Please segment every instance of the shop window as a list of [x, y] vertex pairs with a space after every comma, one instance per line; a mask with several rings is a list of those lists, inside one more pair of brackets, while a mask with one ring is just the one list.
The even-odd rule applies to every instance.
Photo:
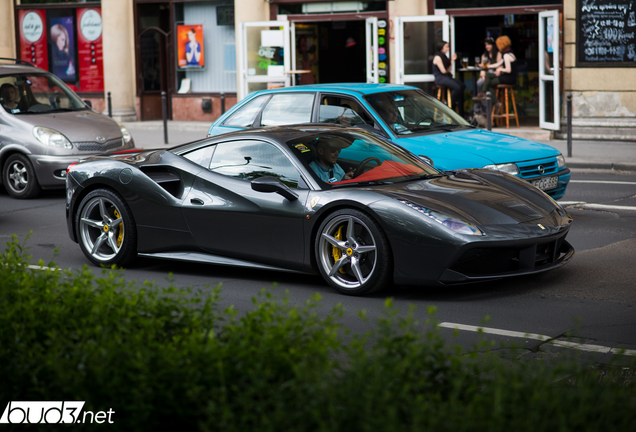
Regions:
[[101, 8], [93, 6], [85, 7], [47, 7], [44, 3], [60, 3], [59, 1], [23, 0], [20, 6], [41, 4], [41, 7], [23, 8], [18, 9], [19, 58], [51, 72], [66, 83], [73, 91], [86, 92], [104, 92]]
[[[176, 80], [175, 87], [186, 92], [200, 93], [223, 92], [233, 93], [237, 90], [234, 3], [225, 1], [188, 2], [175, 4], [175, 26], [174, 30], [175, 38]], [[182, 86], [185, 79], [189, 86]]]

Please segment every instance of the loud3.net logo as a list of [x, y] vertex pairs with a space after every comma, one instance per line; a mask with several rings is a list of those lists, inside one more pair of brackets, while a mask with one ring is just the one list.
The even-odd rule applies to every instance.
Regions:
[[89, 411], [81, 411], [86, 401], [10, 401], [0, 418], [0, 424], [5, 423], [17, 424], [56, 423], [114, 423], [112, 418], [113, 410], [93, 412]]

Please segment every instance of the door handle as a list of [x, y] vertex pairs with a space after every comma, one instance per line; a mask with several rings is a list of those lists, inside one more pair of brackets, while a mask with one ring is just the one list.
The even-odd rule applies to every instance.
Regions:
[[191, 204], [198, 205], [204, 205], [204, 201], [202, 199], [198, 198], [193, 198], [190, 200]]

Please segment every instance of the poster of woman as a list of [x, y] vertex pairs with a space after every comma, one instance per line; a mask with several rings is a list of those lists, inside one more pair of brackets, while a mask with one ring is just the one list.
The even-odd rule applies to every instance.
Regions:
[[178, 66], [180, 68], [203, 68], [205, 65], [203, 43], [203, 25], [177, 25], [177, 44]]
[[51, 62], [50, 67], [51, 72], [63, 80], [69, 82], [73, 82], [77, 81], [77, 72], [75, 66], [74, 35], [73, 28], [74, 30], [73, 17], [63, 17], [61, 18], [52, 18], [50, 21], [50, 28], [49, 32], [50, 38]]

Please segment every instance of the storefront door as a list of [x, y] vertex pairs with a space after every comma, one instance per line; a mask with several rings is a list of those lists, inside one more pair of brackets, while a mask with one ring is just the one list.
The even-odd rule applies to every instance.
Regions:
[[559, 36], [559, 11], [555, 10], [539, 12], [539, 101], [540, 105], [539, 114], [539, 119], [540, 127], [545, 129], [560, 130], [560, 69]]
[[434, 82], [434, 76], [432, 70], [432, 59], [436, 52], [435, 44], [441, 40], [451, 42], [451, 51], [454, 52], [452, 43], [449, 39], [450, 32], [448, 15], [428, 15], [430, 16], [396, 17], [396, 34], [395, 38], [397, 74], [396, 82], [400, 84], [409, 84], [413, 85]]
[[137, 34], [136, 38], [137, 50], [138, 92], [140, 99], [140, 112], [141, 120], [160, 120], [163, 116], [161, 91], [165, 91], [168, 95], [166, 99], [167, 107], [167, 116], [171, 119], [169, 65], [168, 54], [171, 46], [170, 39], [170, 16], [168, 3], [145, 3], [136, 5], [137, 9]]
[[259, 90], [278, 87], [285, 87], [291, 85], [291, 69], [290, 42], [290, 28], [288, 21], [262, 21], [260, 22], [245, 22], [241, 24], [241, 38], [238, 45], [241, 64], [239, 80], [240, 84], [238, 100], [243, 99], [248, 93]]

